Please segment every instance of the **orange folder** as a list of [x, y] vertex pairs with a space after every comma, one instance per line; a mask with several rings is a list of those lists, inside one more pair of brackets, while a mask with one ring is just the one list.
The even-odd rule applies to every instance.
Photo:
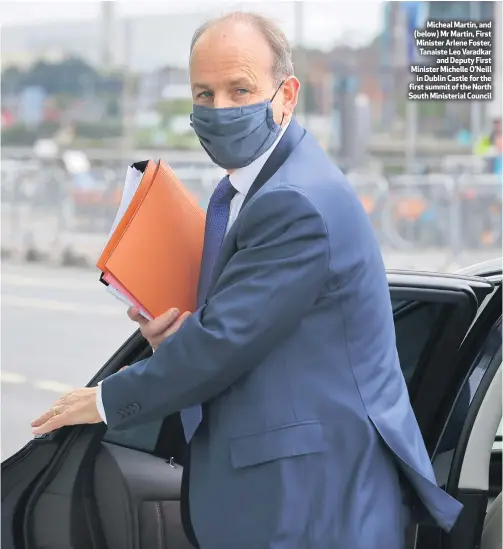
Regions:
[[147, 164], [138, 188], [118, 225], [106, 245], [96, 265], [104, 275], [108, 274], [118, 282], [151, 317], [156, 317], [174, 307], [182, 311], [196, 311], [197, 290], [204, 239], [205, 214], [195, 198], [183, 185], [171, 169], [162, 161], [155, 163], [150, 160]]

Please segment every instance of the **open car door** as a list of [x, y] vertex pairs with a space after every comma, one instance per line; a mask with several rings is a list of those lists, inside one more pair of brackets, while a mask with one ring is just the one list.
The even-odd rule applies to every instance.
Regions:
[[[186, 549], [190, 547], [181, 525], [179, 505], [181, 475], [185, 444], [179, 418], [177, 414], [155, 422], [121, 432], [108, 429], [104, 424], [70, 427], [35, 439], [2, 464], [2, 549]], [[465, 377], [459, 369], [460, 347], [484, 300], [495, 291], [494, 285], [482, 278], [396, 271], [387, 273], [394, 313], [398, 352], [413, 406], [430, 454], [434, 454], [448, 419], [446, 410], [456, 397], [452, 389], [461, 387]], [[90, 382], [90, 387], [127, 365], [149, 356], [151, 347], [136, 332]], [[419, 549], [441, 547], [441, 536], [434, 537], [435, 545], [424, 545], [414, 529], [407, 546]]]

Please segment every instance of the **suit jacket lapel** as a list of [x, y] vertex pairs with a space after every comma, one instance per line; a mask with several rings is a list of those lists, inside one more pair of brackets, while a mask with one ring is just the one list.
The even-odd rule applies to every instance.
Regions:
[[260, 189], [278, 170], [287, 159], [303, 138], [306, 132], [297, 122], [293, 117], [290, 123], [284, 134], [259, 173], [251, 187], [241, 207], [241, 211], [250, 200]]
[[[250, 200], [279, 169], [304, 137], [307, 132], [293, 118], [284, 134], [259, 173], [246, 196], [240, 210], [240, 213]], [[216, 263], [213, 270], [205, 302], [213, 290], [215, 283], [222, 271], [223, 267], [236, 250], [236, 244], [234, 234], [237, 228], [239, 222], [239, 218], [234, 224], [229, 233], [224, 239], [223, 249], [226, 248], [225, 256], [221, 254]]]

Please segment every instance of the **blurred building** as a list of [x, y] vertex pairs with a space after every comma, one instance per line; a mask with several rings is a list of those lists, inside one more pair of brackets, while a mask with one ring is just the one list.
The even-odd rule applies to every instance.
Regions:
[[[194, 28], [215, 11], [163, 14], [118, 19], [110, 2], [103, 2], [100, 20], [4, 26], [1, 37], [3, 80], [2, 85], [2, 114], [10, 123], [19, 119], [21, 93], [12, 68], [10, 78], [6, 78], [9, 67], [27, 67], [41, 61], [61, 64], [59, 75], [64, 72], [64, 78], [54, 78], [43, 66], [38, 73], [45, 71], [45, 83], [49, 81], [43, 121], [100, 125], [105, 120], [117, 125], [127, 120], [140, 119], [154, 126], [159, 118], [159, 103], [189, 99], [188, 48]], [[321, 50], [294, 47], [294, 63], [303, 87], [297, 113], [307, 118], [303, 122], [327, 144], [337, 135], [346, 135], [356, 127], [357, 112], [348, 113], [359, 103], [373, 130], [402, 144], [406, 126], [407, 86], [409, 79], [411, 33], [408, 28], [404, 6], [413, 4], [422, 5], [429, 18], [441, 19], [492, 18], [495, 23], [495, 67], [501, 63], [501, 16], [501, 2], [393, 2], [382, 2], [382, 33], [366, 46], [351, 46], [352, 41], [333, 36], [334, 47]], [[478, 111], [467, 102], [428, 101], [420, 103], [417, 132], [428, 139], [432, 136], [450, 140], [462, 133], [469, 134], [477, 119], [482, 126], [501, 113], [501, 73], [493, 73], [494, 99], [490, 105], [487, 101]], [[301, 17], [297, 17], [298, 29], [294, 34], [294, 43], [306, 44]], [[63, 81], [76, 83], [77, 90], [62, 89]], [[84, 61], [90, 64], [87, 70], [70, 68]], [[23, 86], [39, 85], [39, 81], [23, 82]], [[115, 80], [104, 84], [106, 78]]]
[[[302, 93], [307, 96], [305, 106], [308, 113], [326, 116], [332, 115], [335, 98], [334, 84], [336, 80], [347, 77], [354, 80], [354, 85], [358, 92], [365, 95], [370, 102], [372, 119], [377, 122], [382, 108], [383, 95], [380, 85], [378, 42], [378, 38], [366, 47], [356, 48], [345, 46], [338, 46], [327, 52], [312, 50], [294, 50], [294, 62], [297, 72], [302, 75]], [[303, 63], [309, 70], [303, 70]]]
[[494, 18], [495, 24], [493, 41], [494, 61], [494, 66], [493, 79], [500, 84], [495, 87], [493, 100], [488, 107], [487, 113], [490, 118], [494, 120], [501, 120], [503, 115], [503, 28], [503, 2], [499, 1], [494, 2]]
[[438, 20], [460, 20], [458, 21], [470, 20], [493, 21], [493, 27], [492, 31], [493, 39], [493, 71], [492, 75], [493, 95], [493, 100], [490, 102], [484, 102], [482, 112], [483, 121], [487, 126], [493, 118], [501, 118], [502, 112], [502, 89], [503, 85], [501, 68], [503, 59], [502, 28], [502, 2], [498, 0], [494, 1], [454, 1], [434, 1], [427, 2], [428, 6], [427, 10], [428, 18]]
[[163, 99], [181, 99], [191, 97], [191, 93], [189, 81], [189, 74], [187, 69], [167, 66], [160, 69], [142, 74], [138, 82], [137, 99], [138, 108], [147, 110], [155, 107], [158, 102]]
[[[205, 14], [178, 13], [155, 16], [136, 17], [132, 19], [112, 19], [107, 22], [91, 20], [50, 23], [35, 25], [7, 25], [2, 27], [1, 42], [2, 64], [4, 68], [17, 63], [21, 58], [26, 63], [49, 55], [72, 56], [80, 57], [94, 66], [123, 66], [127, 64], [130, 70], [146, 72], [158, 69], [167, 65], [181, 67], [186, 66], [188, 59], [188, 51], [185, 46], [190, 43], [190, 38], [194, 30], [205, 18]], [[180, 48], [172, 47], [177, 43], [185, 45]]]
[[[391, 130], [392, 123], [403, 116], [407, 84], [410, 74], [409, 70], [411, 51], [414, 47], [411, 40], [411, 33], [407, 30], [405, 4], [415, 4], [422, 12], [424, 19], [439, 20], [493, 20], [493, 50], [494, 54], [493, 67], [493, 102], [482, 102], [474, 109], [470, 102], [445, 101], [430, 102], [426, 105], [420, 104], [423, 111], [419, 119], [418, 132], [429, 133], [451, 137], [474, 126], [487, 126], [498, 111], [501, 117], [501, 101], [502, 85], [501, 66], [502, 60], [501, 29], [501, 2], [497, 1], [450, 1], [410, 2], [384, 2], [383, 13], [384, 24], [380, 47], [380, 79], [384, 100], [382, 115], [382, 127]], [[474, 111], [480, 122], [474, 121]]]

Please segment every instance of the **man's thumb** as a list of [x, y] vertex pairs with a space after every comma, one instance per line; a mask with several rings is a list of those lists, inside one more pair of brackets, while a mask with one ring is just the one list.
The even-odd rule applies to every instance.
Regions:
[[144, 324], [148, 322], [148, 320], [143, 317], [140, 313], [139, 309], [136, 307], [129, 307], [127, 313], [130, 319], [140, 324]]

